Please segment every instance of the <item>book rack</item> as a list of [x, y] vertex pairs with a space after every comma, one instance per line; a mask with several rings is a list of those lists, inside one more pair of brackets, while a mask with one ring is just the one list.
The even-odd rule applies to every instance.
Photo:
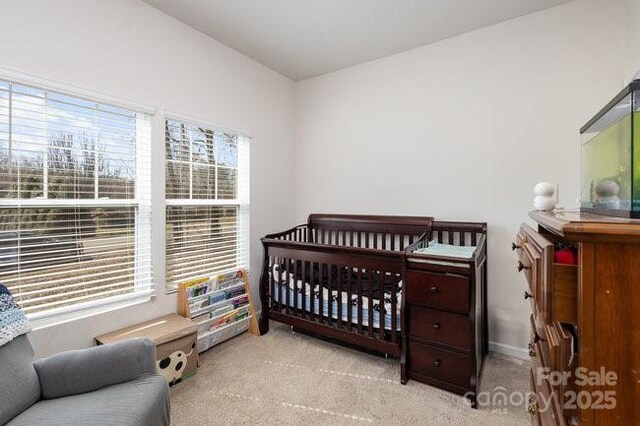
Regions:
[[218, 344], [246, 331], [255, 335], [259, 335], [257, 319], [250, 292], [248, 277], [245, 270], [241, 269], [235, 272], [217, 275], [213, 277], [205, 277], [184, 282], [178, 285], [178, 313], [184, 317], [193, 320], [198, 326], [197, 348], [198, 352], [202, 352]]

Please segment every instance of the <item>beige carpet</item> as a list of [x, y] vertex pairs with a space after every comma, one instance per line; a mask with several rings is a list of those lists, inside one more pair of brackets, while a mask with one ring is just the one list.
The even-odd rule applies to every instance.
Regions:
[[[364, 353], [290, 331], [288, 327], [272, 322], [271, 330], [267, 335], [260, 337], [244, 334], [201, 354], [201, 366], [196, 377], [172, 387], [172, 425], [308, 425], [321, 424], [342, 425], [375, 424], [398, 425], [529, 425], [530, 419], [523, 406], [469, 408], [460, 397], [414, 381], [404, 386], [399, 383], [399, 361]], [[491, 353], [486, 363], [483, 378], [483, 391], [491, 391], [500, 385], [509, 391], [527, 392], [528, 387], [528, 364], [517, 360]]]

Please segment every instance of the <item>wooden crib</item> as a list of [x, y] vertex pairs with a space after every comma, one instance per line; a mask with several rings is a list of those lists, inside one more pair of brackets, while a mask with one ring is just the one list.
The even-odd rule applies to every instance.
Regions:
[[439, 239], [445, 238], [463, 245], [479, 242], [478, 228], [464, 223], [446, 222], [438, 222], [429, 217], [310, 214], [307, 223], [285, 231], [268, 235], [262, 239], [264, 254], [260, 284], [260, 295], [262, 306], [260, 325], [261, 335], [269, 331], [269, 318], [290, 325], [295, 328], [362, 348], [398, 357], [402, 354], [401, 317], [403, 276], [406, 268], [407, 247], [421, 247], [434, 235]]

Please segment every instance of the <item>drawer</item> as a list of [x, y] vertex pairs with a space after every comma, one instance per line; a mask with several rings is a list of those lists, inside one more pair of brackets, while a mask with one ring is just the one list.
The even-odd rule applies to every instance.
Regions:
[[[548, 357], [545, 364], [553, 370], [556, 371], [572, 371], [571, 365], [573, 360], [573, 340], [571, 332], [564, 329], [564, 328], [559, 322], [555, 321], [551, 324], [546, 326], [547, 330], [546, 333], [548, 344]], [[557, 390], [561, 391], [561, 387]]]
[[415, 305], [408, 305], [407, 314], [407, 330], [410, 335], [430, 340], [452, 346], [461, 349], [471, 351], [473, 339], [471, 323], [467, 315], [446, 312]]
[[552, 395], [549, 388], [546, 379], [540, 379], [536, 372], [536, 367], [532, 366], [530, 373], [530, 384], [531, 394], [527, 403], [527, 411], [532, 417], [532, 424], [534, 425], [538, 424], [546, 426], [556, 426], [557, 424], [553, 415], [553, 408], [551, 407]]
[[522, 224], [514, 245], [517, 250], [518, 262], [518, 270], [524, 274], [529, 285], [529, 290], [525, 296], [531, 301], [533, 311], [538, 313], [542, 320], [546, 322], [558, 321], [564, 323], [577, 324], [577, 300], [578, 266], [554, 263], [554, 244], [542, 235], [533, 230], [530, 226]]
[[538, 273], [537, 275], [539, 258], [534, 256], [529, 245], [526, 245], [518, 251], [518, 262], [517, 267], [518, 271], [523, 273], [529, 287], [530, 300], [532, 304], [532, 308], [535, 303], [535, 299], [538, 289]]
[[[531, 325], [530, 334], [530, 343], [533, 344], [537, 343], [543, 349], [545, 354], [548, 353], [548, 339], [546, 335], [546, 327], [544, 323], [541, 324], [540, 325], [533, 313], [530, 317], [530, 327]], [[532, 347], [530, 344], [530, 348]]]
[[550, 368], [549, 362], [550, 356], [549, 349], [549, 345], [547, 340], [540, 340], [536, 342], [532, 337], [528, 345], [529, 356], [531, 357], [531, 363], [532, 367], [538, 366], [548, 368]]
[[407, 359], [407, 369], [412, 372], [422, 376], [448, 383], [463, 388], [469, 388], [472, 369], [472, 361], [471, 357], [418, 342], [414, 340], [410, 340], [408, 344]]
[[424, 305], [434, 308], [460, 312], [461, 313], [468, 313], [469, 309], [469, 296], [470, 290], [468, 278], [456, 275], [414, 271], [408, 270], [406, 274], [407, 282], [407, 303]]
[[534, 361], [532, 367], [530, 374], [530, 388], [532, 394], [527, 402], [527, 411], [532, 415], [532, 424], [540, 424], [546, 426], [566, 426], [566, 421], [556, 393], [552, 391], [552, 389], [547, 379], [537, 374], [538, 368], [542, 365]]

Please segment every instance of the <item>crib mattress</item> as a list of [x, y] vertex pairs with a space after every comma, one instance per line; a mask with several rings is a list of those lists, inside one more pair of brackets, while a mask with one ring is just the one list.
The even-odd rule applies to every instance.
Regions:
[[[352, 293], [350, 301], [347, 292], [334, 290], [329, 295], [329, 289], [323, 288], [322, 300], [323, 298], [322, 317], [329, 318], [329, 305], [331, 305], [331, 317], [337, 320], [339, 314], [342, 321], [349, 323], [348, 312], [348, 306], [351, 305], [351, 323], [357, 325], [359, 321], [359, 310], [362, 314], [362, 326], [369, 326], [369, 316], [372, 315], [374, 329], [379, 329], [381, 318], [386, 330], [392, 330], [392, 319], [391, 292], [385, 292], [382, 306], [379, 299], [372, 298], [373, 311], [369, 310], [369, 298], [363, 294], [360, 298], [357, 294]], [[281, 287], [281, 291], [276, 287], [273, 296], [276, 301], [283, 304], [287, 304], [287, 290], [289, 294], [289, 306], [294, 308], [297, 300], [297, 309], [302, 310], [304, 297], [305, 305], [305, 311], [320, 316], [320, 294], [318, 285], [312, 287], [309, 283], [294, 279], [293, 275], [289, 273], [289, 282], [284, 275], [281, 280], [278, 280], [277, 265], [275, 265], [273, 271], [274, 282]], [[398, 285], [396, 308], [397, 312], [396, 319], [396, 331], [400, 331], [400, 311], [402, 292], [402, 281]], [[341, 296], [341, 312], [340, 312], [338, 300]], [[381, 306], [385, 307], [381, 316]], [[282, 301], [278, 300], [282, 292]], [[304, 285], [304, 296], [302, 289]], [[297, 285], [297, 293], [295, 288]]]

